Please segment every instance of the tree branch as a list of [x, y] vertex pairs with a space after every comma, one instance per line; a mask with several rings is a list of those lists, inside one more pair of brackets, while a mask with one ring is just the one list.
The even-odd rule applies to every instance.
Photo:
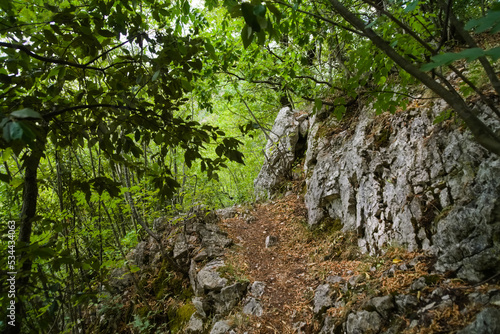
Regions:
[[[478, 46], [474, 39], [472, 37], [464, 28], [463, 24], [455, 15], [451, 10], [450, 12], [450, 21], [460, 35], [471, 48], [477, 48]], [[500, 81], [496, 75], [494, 70], [492, 66], [486, 56], [480, 56], [479, 60], [485, 71], [494, 89], [499, 96], [500, 94]], [[446, 4], [442, 1], [438, 1], [439, 5], [444, 9], [446, 9]]]
[[119, 48], [124, 45], [130, 42], [130, 40], [128, 40], [104, 52], [95, 58], [91, 60], [85, 64], [83, 65], [86, 66], [87, 66], [93, 63], [103, 57], [107, 54], [118, 48]]
[[274, 86], [279, 86], [280, 84], [280, 83], [267, 80], [250, 80], [250, 81], [234, 73], [227, 71], [223, 72], [221, 72], [235, 77], [239, 80], [243, 81], [247, 81], [251, 83], [259, 83], [266, 84]]
[[335, 87], [331, 84], [330, 83], [325, 81], [319, 80], [311, 76], [295, 76], [295, 78], [304, 79], [308, 79], [313, 81], [318, 84], [324, 84], [330, 87], [330, 88], [334, 88], [338, 90], [342, 90], [341, 88], [337, 87]]
[[479, 119], [471, 109], [467, 105], [461, 96], [453, 89], [447, 89], [435, 81], [428, 75], [398, 53], [390, 44], [371, 29], [366, 27], [365, 22], [360, 19], [352, 12], [337, 0], [328, 0], [337, 13], [339, 14], [357, 29], [363, 31], [364, 35], [370, 39], [372, 43], [403, 69], [446, 101], [457, 113], [464, 121], [476, 139], [478, 143], [491, 152], [500, 155], [500, 138], [495, 132]]
[[0, 47], [15, 49], [19, 50], [25, 53], [31, 57], [44, 62], [57, 64], [66, 65], [73, 67], [84, 69], [90, 69], [100, 71], [104, 71], [103, 69], [96, 67], [88, 66], [84, 64], [80, 64], [60, 59], [41, 56], [33, 52], [26, 46], [12, 43], [0, 42]]
[[100, 108], [107, 108], [124, 109], [136, 111], [142, 111], [139, 109], [133, 108], [126, 106], [115, 105], [107, 104], [95, 104], [93, 105], [83, 105], [65, 108], [63, 109], [54, 111], [47, 114], [43, 115], [42, 116], [45, 121], [48, 121], [52, 119], [57, 116], [70, 111], [73, 111], [81, 109]]
[[[318, 14], [313, 13], [298, 9], [297, 8], [297, 12], [312, 16], [320, 20], [328, 23], [340, 28], [351, 32], [358, 35], [363, 35], [363, 32], [359, 31], [356, 30], [333, 21], [322, 16]], [[276, 3], [280, 4], [289, 8], [293, 8], [292, 5], [291, 5], [279, 0], [275, 0]]]

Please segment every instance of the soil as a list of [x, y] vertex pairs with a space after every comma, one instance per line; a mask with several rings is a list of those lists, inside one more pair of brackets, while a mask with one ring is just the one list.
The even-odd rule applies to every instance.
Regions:
[[[306, 226], [306, 216], [307, 212], [302, 197], [295, 195], [291, 195], [279, 200], [257, 205], [238, 217], [224, 220], [222, 226], [236, 243], [236, 247], [226, 255], [226, 262], [231, 264], [251, 282], [260, 281], [266, 284], [265, 292], [260, 300], [264, 313], [261, 317], [253, 317], [246, 326], [249, 333], [298, 333], [312, 333], [318, 331], [317, 325], [313, 320], [312, 303], [314, 291], [320, 283], [320, 276], [316, 270], [318, 269], [317, 257], [320, 240], [315, 240], [313, 234]], [[328, 271], [329, 275], [341, 275], [352, 272], [358, 264], [354, 262], [343, 270]], [[277, 245], [266, 248], [265, 241], [267, 236], [273, 236], [277, 238]], [[334, 263], [329, 261], [324, 261], [320, 258], [323, 265], [332, 268]]]

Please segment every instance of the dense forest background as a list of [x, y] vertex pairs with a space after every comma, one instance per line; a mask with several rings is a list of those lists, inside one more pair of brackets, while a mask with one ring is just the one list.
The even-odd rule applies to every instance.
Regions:
[[[256, 1], [248, 2], [207, 0], [204, 4], [187, 1], [151, 0], [75, 0], [53, 1], [1, 1], [0, 6], [0, 105], [2, 136], [0, 140], [0, 212], [2, 236], [0, 270], [6, 276], [8, 255], [16, 257], [16, 297], [17, 327], [7, 327], [5, 317], [0, 318], [0, 328], [27, 333], [79, 332], [86, 307], [102, 303], [110, 270], [126, 267], [131, 273], [139, 269], [127, 262], [125, 254], [140, 241], [155, 235], [151, 229], [156, 218], [176, 216], [199, 204], [216, 209], [254, 200], [253, 181], [265, 159], [262, 150], [277, 112], [283, 106], [333, 113], [340, 119], [358, 104], [371, 104], [380, 113], [406, 107], [423, 84], [451, 106], [437, 121], [458, 115], [480, 144], [497, 155], [500, 151], [500, 137], [482, 118], [500, 116], [495, 104], [500, 88], [494, 65], [500, 54], [494, 33], [500, 30], [500, 7], [492, 1], [398, 0], [364, 1]], [[469, 98], [481, 99], [492, 108], [492, 115], [478, 115], [468, 107]], [[8, 221], [16, 221], [16, 247], [8, 246]], [[0, 305], [2, 315], [10, 300], [3, 278]], [[448, 81], [451, 71], [460, 82]]]

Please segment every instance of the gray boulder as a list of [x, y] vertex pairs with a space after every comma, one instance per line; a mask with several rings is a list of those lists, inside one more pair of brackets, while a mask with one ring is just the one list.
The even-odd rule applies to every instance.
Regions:
[[251, 286], [250, 290], [250, 294], [255, 297], [258, 298], [262, 296], [264, 292], [266, 284], [263, 282], [259, 281], [255, 281]]
[[215, 311], [218, 314], [226, 314], [234, 308], [240, 301], [244, 295], [247, 289], [248, 283], [237, 282], [231, 285], [223, 287], [219, 292], [214, 291], [209, 293], [208, 295], [213, 302]]
[[223, 320], [216, 322], [210, 332], [210, 334], [224, 334], [228, 333], [231, 328], [231, 327], [227, 321]]
[[486, 308], [479, 313], [474, 321], [466, 327], [458, 332], [456, 334], [496, 334], [500, 333], [500, 309], [494, 308]]
[[257, 200], [269, 198], [274, 194], [276, 187], [284, 181], [292, 166], [296, 158], [296, 152], [301, 130], [301, 123], [303, 136], [307, 134], [307, 114], [300, 114], [287, 107], [281, 109], [276, 118], [272, 129], [268, 134], [268, 141], [265, 148], [265, 162], [254, 182], [255, 193]]
[[257, 316], [259, 317], [263, 315], [263, 309], [261, 305], [257, 299], [252, 297], [251, 297], [246, 300], [246, 301], [242, 311], [243, 311], [244, 314]]
[[198, 272], [197, 277], [197, 282], [198, 286], [202, 289], [209, 290], [214, 290], [219, 291], [226, 285], [228, 281], [226, 278], [222, 278], [217, 270], [220, 267], [224, 266], [224, 261], [216, 259], [208, 263]]
[[225, 208], [216, 210], [216, 214], [222, 219], [226, 219], [235, 217], [238, 213], [238, 211], [236, 207], [228, 207], [230, 208]]
[[125, 289], [133, 284], [133, 279], [132, 275], [128, 269], [126, 268], [116, 268], [111, 271], [110, 276], [109, 284], [112, 289], [119, 291], [124, 291]]
[[191, 317], [189, 321], [188, 325], [186, 329], [186, 333], [191, 334], [199, 334], [203, 332], [203, 321], [196, 312]]
[[369, 302], [366, 308], [369, 310], [373, 309], [374, 310], [385, 319], [389, 318], [390, 315], [392, 310], [394, 310], [395, 306], [392, 295], [389, 295], [385, 296], [372, 298]]
[[265, 240], [265, 247], [268, 248], [272, 247], [277, 245], [278, 241], [278, 240], [276, 236], [268, 235]]
[[315, 315], [322, 315], [327, 309], [333, 305], [332, 292], [329, 284], [322, 284], [317, 287], [315, 291], [313, 303], [313, 311]]
[[408, 311], [410, 309], [416, 308], [418, 304], [418, 300], [415, 296], [411, 295], [399, 295], [395, 296], [395, 303], [399, 312], [404, 313]]
[[383, 322], [381, 316], [376, 312], [361, 311], [349, 314], [346, 324], [346, 334], [374, 334], [379, 332], [382, 327]]
[[336, 334], [335, 319], [329, 316], [326, 316], [324, 320], [323, 325], [321, 328], [319, 333], [317, 334]]

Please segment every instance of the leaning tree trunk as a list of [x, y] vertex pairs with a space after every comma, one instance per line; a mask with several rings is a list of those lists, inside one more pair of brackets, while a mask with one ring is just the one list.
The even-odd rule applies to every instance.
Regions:
[[477, 142], [487, 150], [497, 155], [500, 155], [500, 137], [494, 131], [481, 121], [456, 91], [450, 88], [449, 90], [434, 80], [402, 56], [372, 29], [368, 28], [365, 22], [359, 18], [337, 0], [328, 0], [335, 10], [340, 15], [354, 27], [360, 31], [362, 35], [370, 39], [372, 43], [403, 69], [430, 89], [448, 103], [465, 123], [474, 136]]

